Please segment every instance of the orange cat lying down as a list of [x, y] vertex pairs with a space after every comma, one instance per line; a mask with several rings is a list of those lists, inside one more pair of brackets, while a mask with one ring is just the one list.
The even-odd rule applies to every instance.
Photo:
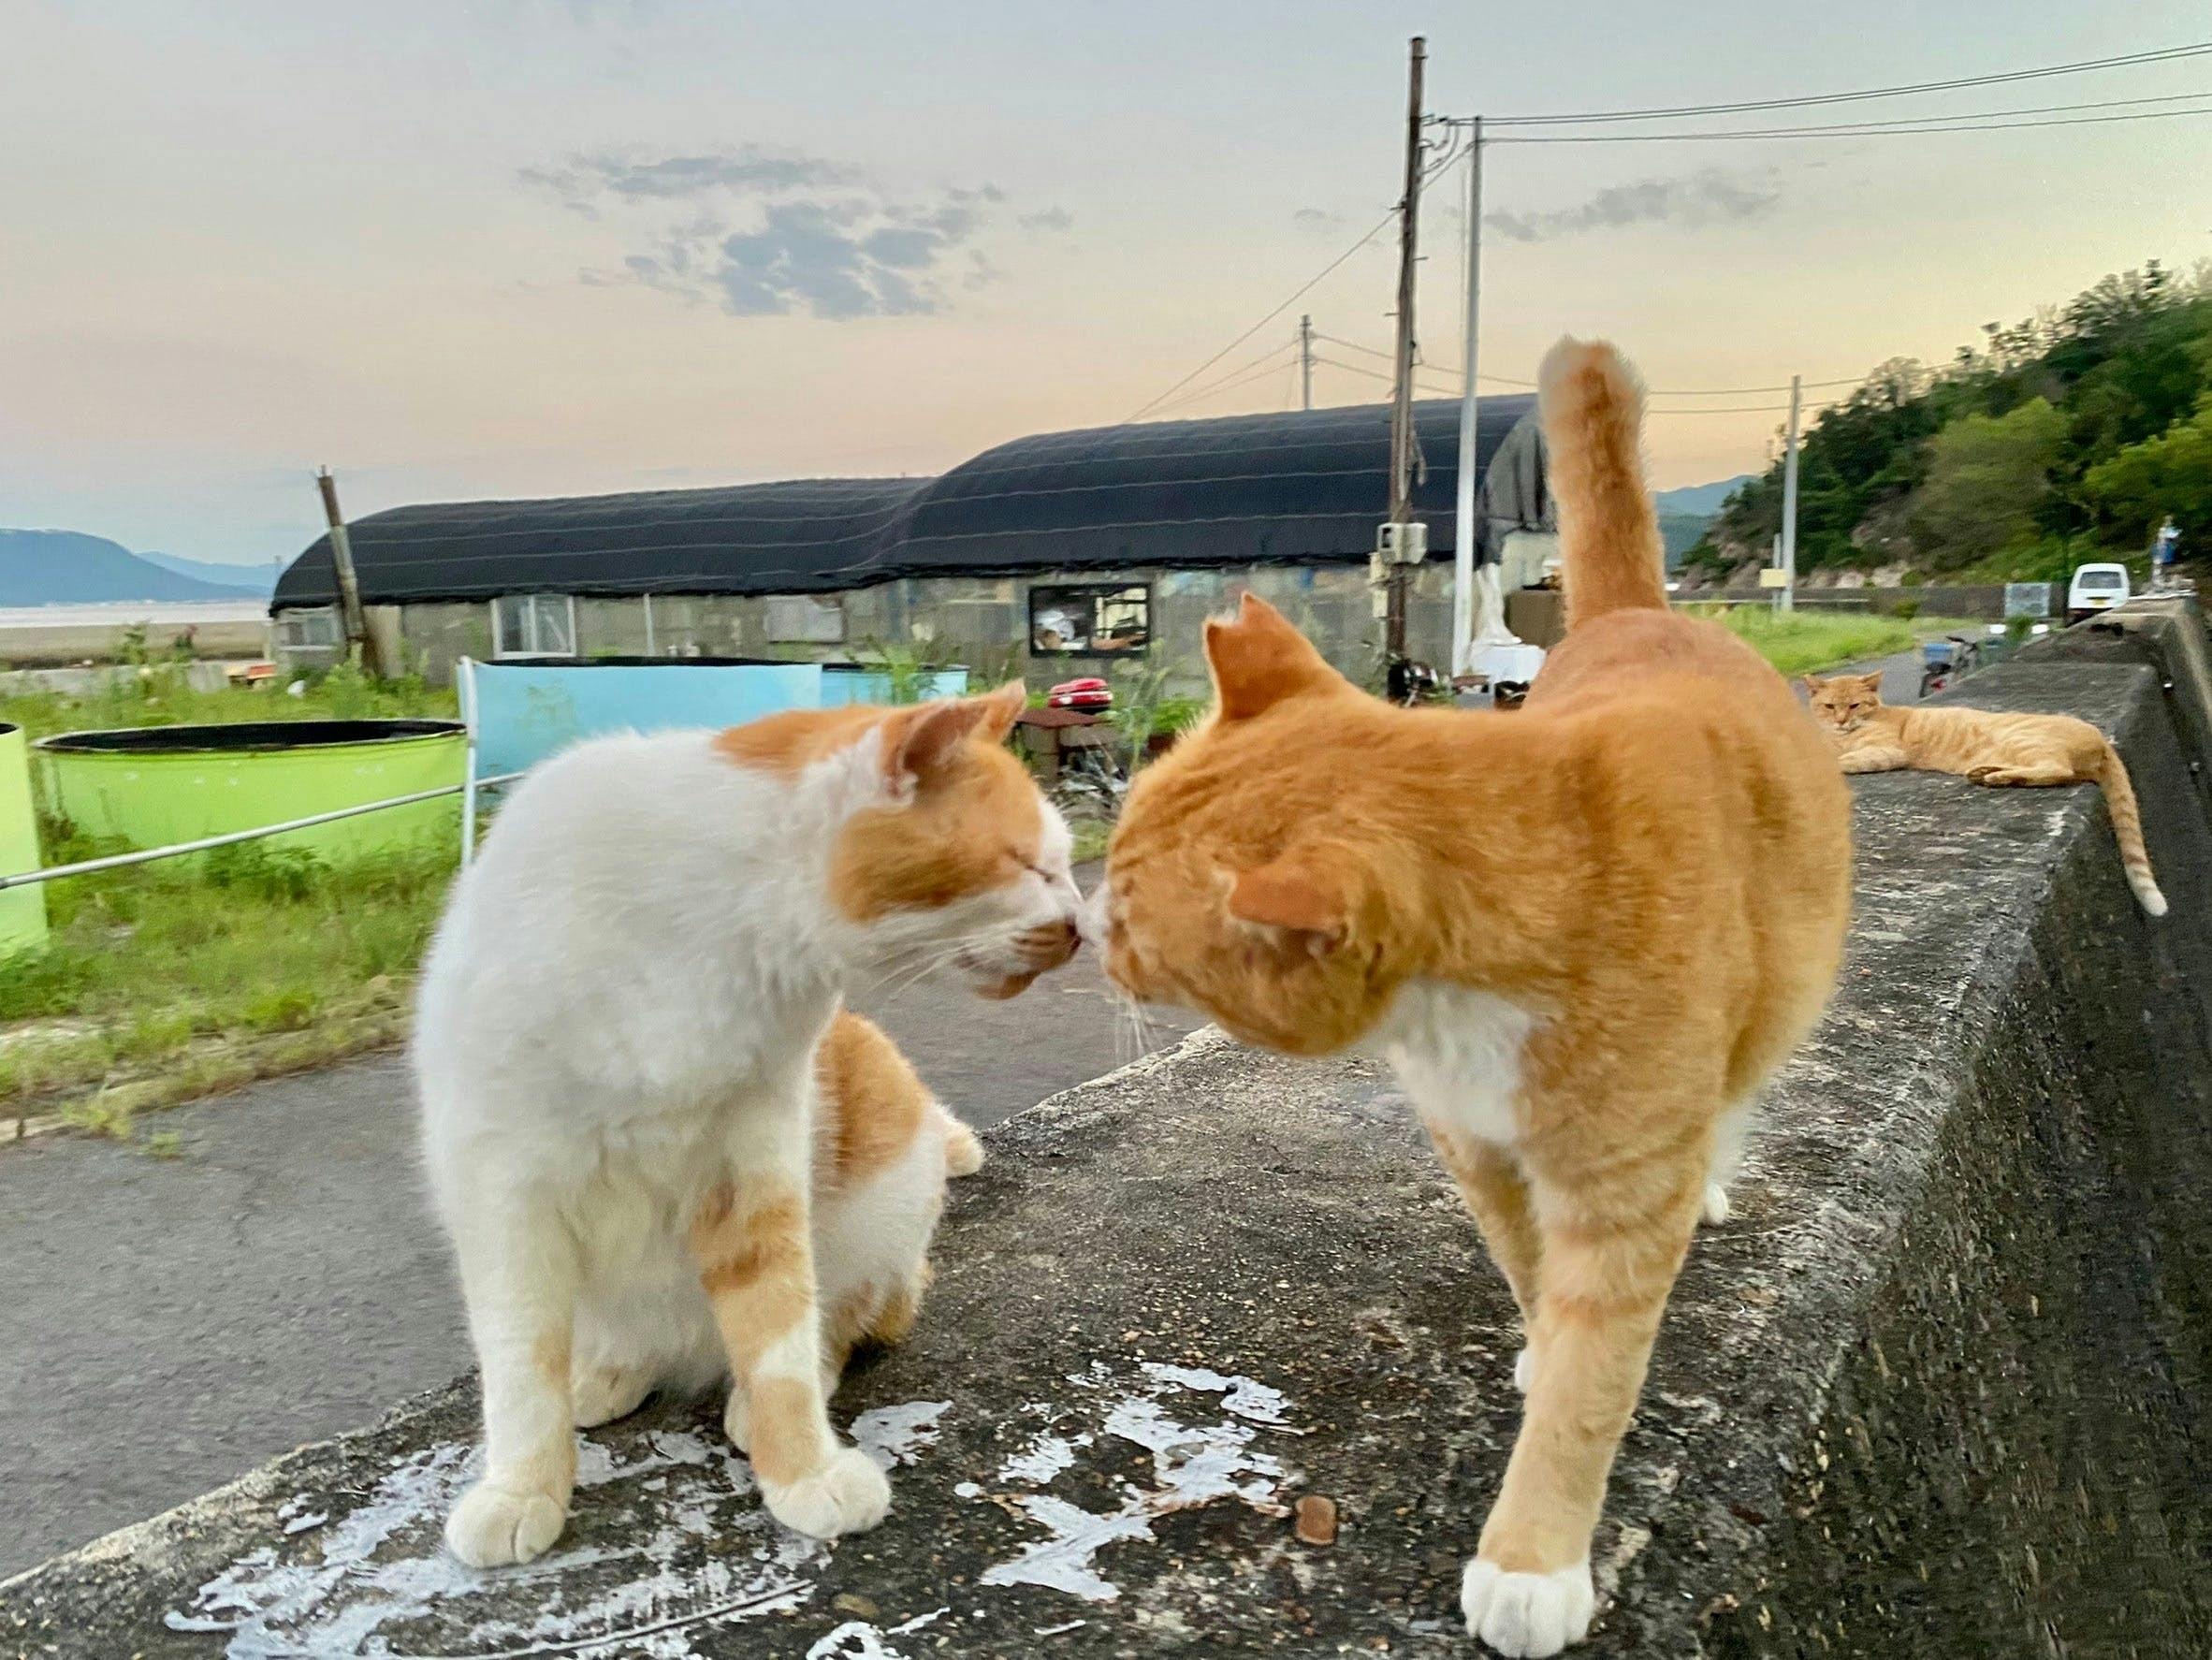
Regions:
[[2093, 782], [2102, 788], [2128, 881], [2145, 912], [2162, 917], [2169, 908], [2156, 881], [2143, 838], [2139, 810], [2125, 764], [2101, 732], [2087, 721], [2061, 714], [2011, 714], [1959, 707], [1891, 707], [1881, 703], [1879, 670], [1863, 675], [1804, 678], [1813, 715], [1837, 747], [1844, 773], [1857, 774], [1913, 768], [1950, 773], [1987, 786], [2051, 786]]
[[1506, 1655], [1549, 1655], [1585, 1635], [1595, 1607], [1588, 1553], [1612, 1459], [1637, 1397], [1662, 1312], [1709, 1187], [1758, 1087], [1812, 1026], [1833, 984], [1849, 904], [1849, 796], [1828, 748], [1778, 675], [1724, 629], [1666, 611], [1656, 523], [1639, 464], [1641, 387], [1609, 348], [1565, 342], [1546, 360], [1542, 407], [1559, 509], [1571, 628], [1517, 713], [1396, 708], [1364, 694], [1337, 674], [1280, 614], [1247, 594], [1238, 619], [1207, 625], [1216, 706], [1208, 722], [1138, 777], [1111, 845], [1103, 921], [1111, 976], [1131, 996], [1194, 1006], [1248, 1042], [1311, 1056], [1363, 1044], [1388, 1056], [1467, 1201], [1525, 1320], [1523, 1426], [1462, 1588], [1468, 1628]]

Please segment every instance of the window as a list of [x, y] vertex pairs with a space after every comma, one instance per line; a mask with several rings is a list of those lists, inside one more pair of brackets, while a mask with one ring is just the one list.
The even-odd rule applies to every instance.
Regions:
[[1099, 586], [1035, 586], [1029, 590], [1030, 647], [1035, 655], [1113, 655], [1143, 653], [1149, 643], [1149, 586], [1141, 584]]
[[533, 594], [500, 597], [492, 602], [495, 658], [576, 655], [574, 598], [566, 595]]
[[804, 596], [778, 596], [767, 598], [764, 607], [765, 635], [770, 643], [842, 643], [847, 635], [841, 600]]
[[278, 620], [280, 645], [289, 650], [336, 649], [343, 641], [336, 607], [288, 609], [279, 614]]

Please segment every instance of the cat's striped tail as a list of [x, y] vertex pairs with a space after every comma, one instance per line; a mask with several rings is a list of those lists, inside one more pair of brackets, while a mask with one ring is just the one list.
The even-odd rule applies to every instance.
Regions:
[[1539, 372], [1540, 411], [1546, 444], [1548, 482], [1558, 509], [1568, 628], [1617, 608], [1666, 607], [1663, 552], [1654, 505], [1644, 477], [1640, 444], [1644, 395], [1639, 378], [1610, 343], [1564, 338], [1547, 354]]
[[2146, 914], [2155, 918], [2166, 915], [2169, 907], [2155, 879], [2143, 837], [2139, 808], [2126, 766], [2109, 740], [2103, 742], [2097, 779], [2107, 807], [2126, 878]]

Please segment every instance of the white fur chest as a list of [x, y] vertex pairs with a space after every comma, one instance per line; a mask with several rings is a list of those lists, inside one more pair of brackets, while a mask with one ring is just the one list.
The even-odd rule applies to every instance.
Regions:
[[1523, 1007], [1490, 993], [1440, 982], [1417, 980], [1404, 986], [1365, 1046], [1382, 1054], [1425, 1120], [1465, 1136], [1502, 1145], [1517, 1141], [1520, 1129], [1516, 1108], [1521, 1086], [1523, 1049], [1538, 1019]]

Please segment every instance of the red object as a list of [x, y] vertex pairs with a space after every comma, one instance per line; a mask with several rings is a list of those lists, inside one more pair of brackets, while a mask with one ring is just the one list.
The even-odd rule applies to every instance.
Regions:
[[1074, 709], [1099, 710], [1112, 708], [1113, 697], [1107, 682], [1098, 677], [1085, 677], [1060, 683], [1050, 689], [1046, 700], [1047, 707]]

